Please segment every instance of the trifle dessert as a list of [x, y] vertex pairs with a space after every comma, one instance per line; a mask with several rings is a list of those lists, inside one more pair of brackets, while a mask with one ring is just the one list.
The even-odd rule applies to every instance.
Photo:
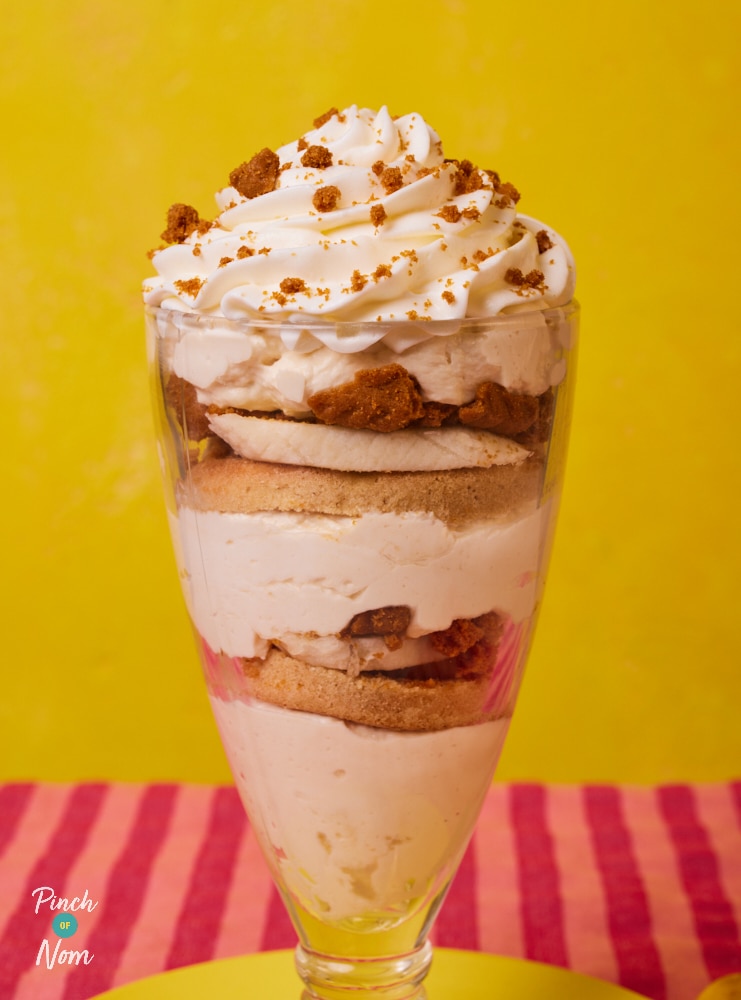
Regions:
[[[354, 107], [326, 112], [294, 143], [257, 152], [231, 172], [210, 220], [186, 204], [172, 205], [145, 291], [150, 350], [156, 381], [172, 531], [183, 589], [202, 656], [213, 709], [238, 788], [301, 938], [300, 967], [307, 954], [380, 958], [416, 953], [468, 841], [507, 732], [542, 590], [564, 456], [576, 316], [573, 261], [568, 246], [555, 231], [518, 211], [519, 192], [495, 172], [444, 155], [440, 138], [418, 113], [399, 116]], [[313, 996], [327, 996], [317, 977], [301, 968]]]

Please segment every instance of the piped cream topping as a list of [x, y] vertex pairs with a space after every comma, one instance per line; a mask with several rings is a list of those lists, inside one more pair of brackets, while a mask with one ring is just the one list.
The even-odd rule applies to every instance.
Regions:
[[145, 282], [145, 300], [151, 305], [236, 318], [272, 318], [301, 325], [319, 321], [378, 322], [378, 332], [345, 342], [345, 350], [363, 350], [386, 336], [388, 323], [448, 320], [564, 304], [573, 297], [574, 262], [564, 240], [538, 221], [517, 213], [518, 192], [491, 171], [477, 169], [468, 161], [446, 160], [438, 134], [416, 113], [393, 119], [385, 107], [376, 112], [354, 106], [328, 116], [299, 139], [273, 152], [266, 149], [232, 173], [232, 183], [216, 195], [220, 213], [209, 226], [195, 217], [170, 230], [169, 238], [179, 241], [153, 254], [157, 276]]

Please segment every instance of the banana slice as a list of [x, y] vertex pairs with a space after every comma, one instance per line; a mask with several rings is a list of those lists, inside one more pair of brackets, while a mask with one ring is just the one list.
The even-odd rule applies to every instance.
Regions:
[[212, 430], [243, 458], [281, 464], [309, 466], [339, 471], [388, 472], [440, 471], [463, 468], [483, 468], [521, 463], [531, 454], [528, 450], [512, 441], [485, 431], [454, 427], [430, 429], [408, 429], [384, 434], [365, 430], [355, 430], [318, 424], [260, 418], [229, 413], [209, 415], [209, 422]]

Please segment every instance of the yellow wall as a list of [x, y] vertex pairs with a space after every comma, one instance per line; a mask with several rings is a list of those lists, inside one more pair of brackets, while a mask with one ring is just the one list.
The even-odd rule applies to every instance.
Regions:
[[578, 259], [584, 334], [568, 483], [547, 598], [525, 687], [499, 777], [626, 780], [720, 779], [741, 773], [739, 597], [739, 406], [741, 379], [737, 260], [739, 240], [739, 6], [735, 0], [666, 6], [644, 0], [510, 4], [481, 0], [412, 0], [388, 6], [367, 0], [283, 0], [215, 5], [189, 0], [67, 0], [8, 4], [0, 20], [0, 221], [2, 433], [2, 699], [0, 703], [0, 779], [165, 778], [212, 781], [228, 778], [207, 707], [170, 554], [151, 430], [138, 288], [171, 201], [192, 202], [207, 215], [229, 170], [261, 147], [291, 140], [331, 105], [361, 104], [422, 113], [442, 134], [448, 152], [496, 169], [523, 192], [521, 207], [567, 234]]

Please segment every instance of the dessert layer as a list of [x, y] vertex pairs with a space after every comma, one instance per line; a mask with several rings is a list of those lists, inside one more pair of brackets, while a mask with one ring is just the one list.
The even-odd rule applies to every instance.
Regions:
[[531, 452], [510, 440], [484, 430], [471, 430], [458, 427], [399, 430], [385, 434], [312, 423], [276, 420], [226, 413], [209, 416], [210, 428], [239, 455], [252, 460], [354, 472], [393, 472], [440, 471], [463, 468], [488, 468], [522, 462]]
[[516, 465], [506, 465], [488, 469], [462, 469], [440, 472], [380, 473], [339, 472], [313, 468], [252, 461], [230, 455], [220, 458], [210, 458], [192, 467], [189, 482], [181, 484], [179, 501], [195, 510], [213, 510], [225, 513], [252, 513], [262, 511], [305, 512], [356, 517], [366, 512], [392, 513], [417, 512], [430, 514], [453, 529], [482, 520], [510, 520], [534, 509], [542, 478], [543, 460], [533, 456]]
[[[548, 313], [528, 312], [498, 318], [495, 331], [485, 323], [467, 325], [465, 331], [457, 332], [461, 323], [438, 324], [398, 323], [384, 341], [363, 352], [346, 353], [344, 341], [325, 347], [308, 325], [297, 329], [293, 324], [238, 326], [217, 315], [196, 317], [171, 311], [158, 314], [159, 334], [176, 338], [171, 364], [176, 375], [196, 387], [200, 403], [256, 411], [280, 411], [293, 417], [307, 417], [313, 413], [308, 401], [315, 394], [351, 381], [361, 369], [400, 363], [417, 380], [424, 398], [456, 406], [470, 402], [481, 382], [495, 382], [511, 392], [538, 396], [562, 381], [565, 368], [563, 353], [571, 344], [572, 332], [566, 311], [554, 310]], [[353, 327], [342, 335], [352, 344], [359, 331]]]
[[477, 726], [431, 733], [398, 733], [345, 724], [327, 717], [288, 711], [256, 701], [212, 699], [211, 703], [237, 785], [267, 859], [279, 869], [291, 896], [312, 913], [334, 921], [378, 911], [388, 920], [422, 904], [438, 878], [451, 870], [464, 850], [503, 745], [508, 726], [507, 718]]
[[446, 320], [467, 316], [494, 315], [507, 309], [540, 308], [569, 302], [574, 286], [573, 259], [563, 239], [540, 223], [517, 213], [518, 191], [491, 170], [481, 170], [469, 162], [446, 159], [438, 136], [418, 114], [392, 118], [386, 107], [377, 112], [352, 106], [341, 113], [335, 109], [296, 141], [276, 150], [264, 149], [230, 173], [230, 183], [216, 198], [221, 212], [210, 225], [189, 205], [172, 206], [163, 238], [173, 244], [153, 254], [157, 276], [145, 283], [145, 298], [149, 305], [238, 317], [314, 317], [379, 323], [376, 339], [357, 338], [355, 350], [363, 350], [384, 336], [383, 322]]
[[488, 697], [494, 661], [494, 653], [485, 672], [459, 675], [449, 679], [437, 678], [416, 679], [381, 672], [351, 676], [343, 671], [314, 665], [290, 656], [279, 649], [273, 647], [264, 659], [242, 659], [245, 690], [253, 697], [291, 710], [320, 714], [367, 726], [400, 731], [432, 731], [472, 725], [511, 714], [513, 705], [490, 704]]
[[549, 507], [540, 508], [509, 524], [484, 521], [453, 529], [429, 513], [366, 513], [358, 517], [266, 511], [247, 514], [220, 513], [181, 505], [173, 528], [185, 595], [193, 623], [212, 649], [234, 656], [263, 656], [271, 643], [285, 634], [310, 633], [329, 635], [341, 633], [356, 615], [374, 609], [409, 605], [412, 614], [406, 634], [413, 638], [449, 628], [454, 619], [470, 619], [494, 610], [519, 622], [531, 615], [539, 595], [538, 572], [545, 544]]

